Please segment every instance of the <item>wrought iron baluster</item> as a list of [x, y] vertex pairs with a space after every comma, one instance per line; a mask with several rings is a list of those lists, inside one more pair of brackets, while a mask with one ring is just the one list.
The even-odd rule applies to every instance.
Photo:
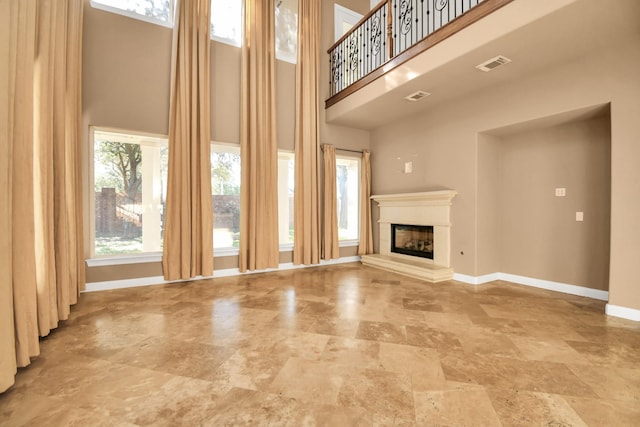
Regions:
[[349, 33], [329, 51], [330, 75], [330, 92], [332, 96], [369, 74], [400, 53], [408, 49], [479, 4], [485, 0], [388, 0], [369, 14], [363, 22]]

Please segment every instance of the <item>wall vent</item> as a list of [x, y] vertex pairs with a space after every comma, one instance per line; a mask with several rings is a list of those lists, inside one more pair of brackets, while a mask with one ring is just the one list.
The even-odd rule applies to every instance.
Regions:
[[481, 64], [477, 65], [476, 68], [484, 72], [488, 72], [507, 63], [511, 62], [511, 60], [501, 55], [486, 61]]
[[405, 99], [409, 101], [417, 101], [430, 95], [430, 93], [423, 91], [418, 91], [409, 95], [404, 98]]

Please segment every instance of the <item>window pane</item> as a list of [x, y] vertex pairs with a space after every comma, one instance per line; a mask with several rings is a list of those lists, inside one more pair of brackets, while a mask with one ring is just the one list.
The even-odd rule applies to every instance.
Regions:
[[360, 160], [356, 158], [340, 157], [336, 157], [336, 172], [338, 228], [339, 240], [354, 240], [358, 239], [359, 233], [359, 166]]
[[275, 20], [276, 50], [276, 58], [295, 63], [297, 58], [297, 42], [298, 20], [298, 0], [276, 0]]
[[237, 46], [241, 46], [242, 30], [242, 0], [212, 0], [211, 9], [211, 37], [223, 42]]
[[278, 151], [278, 206], [279, 228], [279, 245], [290, 244], [294, 242], [293, 220], [294, 220], [293, 210], [294, 188], [295, 175], [294, 174], [294, 164], [295, 154], [290, 152]]
[[238, 146], [212, 144], [211, 157], [211, 173], [213, 201], [214, 227], [213, 237], [214, 249], [231, 248], [238, 248], [239, 244], [240, 218], [240, 181], [241, 177], [240, 168], [240, 150]]
[[159, 138], [98, 131], [94, 131], [94, 180], [95, 202], [95, 232], [94, 255], [112, 255], [162, 251], [163, 214], [166, 195], [167, 157], [167, 141]]
[[173, 0], [92, 0], [92, 4], [95, 6], [97, 4], [107, 6], [116, 9], [147, 17], [162, 22], [171, 24], [172, 20], [172, 10]]

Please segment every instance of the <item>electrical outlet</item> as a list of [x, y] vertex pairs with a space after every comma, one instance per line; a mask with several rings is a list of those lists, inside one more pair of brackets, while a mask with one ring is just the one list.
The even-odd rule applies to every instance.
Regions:
[[580, 222], [584, 221], [584, 213], [582, 212], [576, 212], [576, 221]]

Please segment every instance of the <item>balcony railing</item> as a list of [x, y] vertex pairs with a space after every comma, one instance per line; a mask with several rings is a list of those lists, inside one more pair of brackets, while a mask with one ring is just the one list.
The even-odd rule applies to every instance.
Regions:
[[[327, 107], [338, 101], [361, 86], [382, 74], [380, 70], [383, 65], [391, 65], [383, 68], [385, 72], [416, 55], [439, 41], [513, 0], [386, 0], [376, 6], [328, 50], [330, 65], [330, 97], [327, 101]], [[464, 22], [457, 29], [448, 24], [455, 20]], [[433, 37], [435, 42], [422, 46], [423, 42]], [[436, 34], [441, 34], [439, 40], [435, 40]], [[354, 90], [345, 91], [348, 87]]]

